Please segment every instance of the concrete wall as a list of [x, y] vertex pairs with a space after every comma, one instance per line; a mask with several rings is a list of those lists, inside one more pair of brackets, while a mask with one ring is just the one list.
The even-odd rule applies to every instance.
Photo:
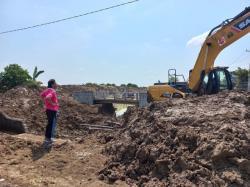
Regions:
[[90, 91], [87, 91], [83, 92], [77, 92], [73, 93], [73, 98], [79, 102], [85, 104], [93, 105], [94, 103], [94, 93]]
[[[79, 102], [85, 104], [93, 105], [96, 98], [94, 93], [90, 91], [87, 91], [83, 92], [77, 92], [73, 93], [73, 98]], [[136, 94], [139, 96], [136, 97], [138, 102], [139, 102], [139, 107], [146, 107], [148, 105], [147, 98], [147, 93], [145, 92], [143, 93]], [[97, 97], [98, 100], [100, 98], [98, 97]]]
[[139, 93], [139, 107], [144, 107], [148, 106], [147, 97], [147, 93]]

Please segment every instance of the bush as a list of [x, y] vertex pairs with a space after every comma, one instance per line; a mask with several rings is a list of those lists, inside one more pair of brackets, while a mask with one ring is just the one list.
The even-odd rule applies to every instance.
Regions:
[[99, 84], [89, 82], [84, 85], [86, 86], [93, 87], [97, 87], [98, 85]]
[[128, 82], [127, 87], [132, 88], [138, 88], [138, 85], [132, 83], [129, 83]]
[[116, 84], [107, 83], [106, 86], [115, 87], [116, 87]]
[[23, 69], [22, 67], [17, 64], [10, 64], [9, 66], [5, 67], [3, 72], [0, 73], [0, 90], [5, 91], [10, 89], [16, 86], [23, 85], [32, 79], [27, 70]]
[[238, 77], [238, 81], [241, 82], [247, 82], [248, 80], [249, 71], [246, 69], [245, 69], [238, 67], [238, 69], [232, 72], [232, 73]]
[[37, 81], [33, 80], [28, 80], [28, 81], [23, 84], [23, 85], [29, 87], [27, 88], [36, 89], [40, 88], [41, 84], [42, 86], [42, 82]]
[[124, 84], [121, 84], [120, 87], [126, 87], [128, 85]]

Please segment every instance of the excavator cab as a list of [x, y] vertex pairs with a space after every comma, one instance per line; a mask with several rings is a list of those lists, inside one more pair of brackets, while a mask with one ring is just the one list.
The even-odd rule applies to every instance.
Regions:
[[207, 94], [215, 94], [221, 91], [226, 90], [231, 90], [233, 89], [233, 85], [231, 75], [229, 71], [228, 70], [227, 71], [228, 67], [215, 67], [206, 75], [204, 76], [203, 81], [200, 88], [199, 93], [200, 95]]

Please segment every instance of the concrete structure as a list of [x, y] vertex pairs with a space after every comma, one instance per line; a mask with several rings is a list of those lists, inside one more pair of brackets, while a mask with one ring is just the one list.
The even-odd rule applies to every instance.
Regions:
[[135, 105], [141, 107], [145, 107], [148, 105], [147, 98], [147, 93], [135, 93], [136, 96], [135, 99], [122, 98], [117, 97], [117, 95], [112, 95], [114, 96], [108, 95], [103, 95], [103, 97], [100, 97], [100, 94], [89, 91], [84, 91], [86, 92], [77, 92], [73, 93], [73, 95], [74, 99], [81, 103], [92, 105], [95, 104], [130, 104]]
[[90, 91], [87, 91], [83, 92], [77, 92], [73, 93], [73, 98], [79, 102], [85, 104], [93, 105], [94, 103], [94, 93]]

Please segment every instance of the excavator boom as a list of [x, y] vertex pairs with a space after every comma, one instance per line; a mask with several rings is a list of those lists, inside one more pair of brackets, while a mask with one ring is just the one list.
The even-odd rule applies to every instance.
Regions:
[[197, 92], [199, 90], [203, 80], [204, 76], [210, 72], [213, 69], [215, 60], [216, 58], [222, 50], [250, 32], [250, 6], [242, 12], [236, 16], [232, 19], [227, 20], [213, 29], [211, 31], [203, 44], [196, 62], [194, 68], [190, 74], [188, 86], [193, 92]]
[[173, 84], [158, 85], [150, 86], [148, 89], [148, 94], [149, 100], [153, 101], [160, 100], [164, 99], [165, 95], [170, 95], [171, 97], [177, 95], [184, 97], [186, 96], [186, 91], [193, 93], [197, 93], [198, 95], [207, 94], [213, 94], [225, 89], [232, 90], [232, 85], [231, 76], [227, 69], [222, 67], [214, 67], [214, 63], [217, 57], [222, 50], [250, 32], [250, 7], [247, 7], [246, 9], [232, 19], [228, 19], [218, 26], [211, 30], [202, 46], [195, 64], [189, 75], [189, 80], [186, 86], [186, 89], [178, 90], [179, 86], [184, 87], [177, 82]]

